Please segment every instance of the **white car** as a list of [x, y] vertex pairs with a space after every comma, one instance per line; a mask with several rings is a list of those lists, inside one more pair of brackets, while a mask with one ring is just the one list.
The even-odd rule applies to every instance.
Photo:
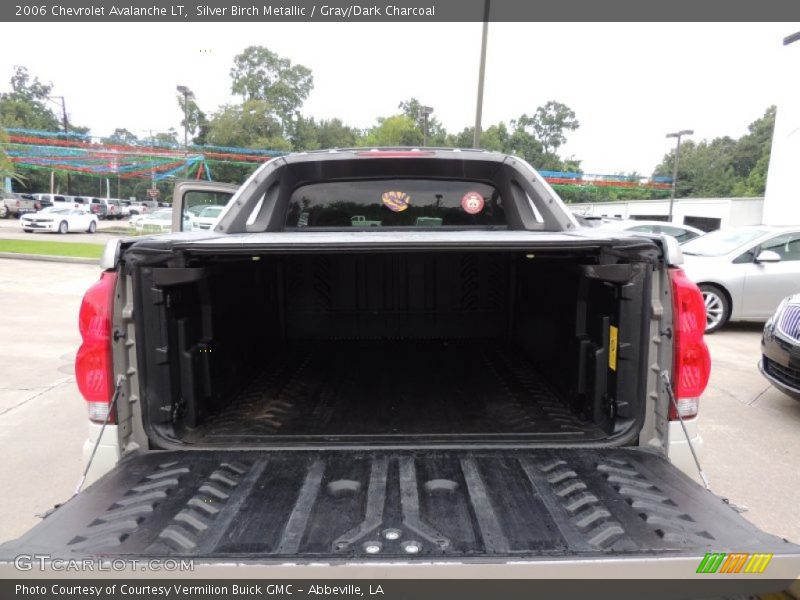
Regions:
[[92, 233], [96, 231], [98, 220], [95, 215], [79, 209], [50, 207], [50, 208], [31, 214], [26, 214], [20, 219], [22, 228], [25, 232], [44, 231], [57, 232], [63, 234], [73, 231], [79, 231]]
[[748, 226], [715, 231], [681, 245], [684, 258], [683, 268], [689, 278], [699, 286], [705, 302], [707, 319], [706, 334], [715, 331], [729, 321], [767, 321], [784, 298], [800, 292], [800, 227]]
[[596, 226], [598, 230], [630, 231], [643, 233], [666, 234], [675, 238], [682, 244], [692, 239], [705, 235], [705, 232], [697, 228], [683, 224], [678, 224], [664, 221], [630, 220], [612, 220], [602, 220], [600, 224]]
[[223, 206], [212, 205], [203, 208], [192, 220], [192, 230], [210, 230], [215, 226], [224, 208]]
[[[160, 209], [145, 215], [141, 215], [131, 218], [130, 222], [134, 227], [138, 231], [146, 233], [167, 233], [172, 231], [172, 208], [168, 209]], [[194, 229], [194, 218], [188, 215], [184, 215], [184, 230], [190, 230]]]

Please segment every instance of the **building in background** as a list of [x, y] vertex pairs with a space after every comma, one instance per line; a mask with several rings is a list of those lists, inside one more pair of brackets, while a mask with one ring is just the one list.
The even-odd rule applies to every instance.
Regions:
[[780, 88], [766, 186], [763, 220], [765, 224], [776, 225], [800, 225], [800, 186], [798, 182], [798, 174], [800, 170], [800, 79], [796, 75], [800, 67], [800, 40], [787, 44], [783, 49], [782, 56], [784, 77], [779, 81]]
[[[700, 198], [675, 200], [672, 222], [689, 225], [706, 231], [737, 226], [761, 224], [764, 220], [764, 197], [749, 197], [745, 198]], [[568, 208], [574, 213], [583, 216], [599, 217], [603, 216], [637, 220], [645, 220], [668, 221], [669, 207], [669, 199], [661, 200], [644, 200], [567, 204]]]

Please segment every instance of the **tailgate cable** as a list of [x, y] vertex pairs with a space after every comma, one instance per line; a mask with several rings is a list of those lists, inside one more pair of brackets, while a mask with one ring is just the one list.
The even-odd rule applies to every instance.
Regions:
[[709, 482], [700, 464], [698, 457], [694, 448], [685, 424], [678, 408], [677, 401], [674, 395], [668, 372], [663, 369], [661, 376], [664, 382], [671, 404], [674, 408], [690, 450], [696, 466], [697, 470], [706, 490], [711, 491]]
[[112, 399], [109, 405], [108, 411], [96, 440], [91, 454], [81, 477], [74, 492], [73, 497], [81, 491], [103, 435], [105, 429], [110, 417], [114, 410], [117, 400], [119, 396], [124, 379], [124, 375], [119, 375], [117, 381]]

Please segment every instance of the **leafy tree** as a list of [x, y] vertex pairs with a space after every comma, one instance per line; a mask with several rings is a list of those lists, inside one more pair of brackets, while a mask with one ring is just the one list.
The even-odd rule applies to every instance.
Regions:
[[420, 146], [423, 141], [423, 136], [415, 121], [411, 117], [404, 115], [396, 115], [388, 117], [382, 117], [378, 119], [378, 125], [371, 129], [366, 136], [358, 141], [360, 146]]
[[139, 143], [138, 137], [134, 134], [125, 128], [116, 128], [111, 135], [105, 138], [101, 138], [101, 142], [116, 145], [135, 145]]
[[0, 186], [4, 186], [4, 181], [6, 177], [19, 181], [21, 181], [21, 177], [17, 172], [13, 163], [8, 156], [2, 145], [8, 143], [8, 136], [4, 129], [0, 126]]
[[359, 133], [353, 128], [344, 125], [340, 119], [335, 118], [333, 119], [320, 121], [317, 128], [317, 138], [319, 143], [319, 147], [324, 149], [339, 148], [346, 148], [356, 146]]
[[445, 146], [449, 147], [462, 148], [472, 148], [474, 140], [474, 127], [465, 127], [462, 131], [457, 134], [448, 134]]
[[[687, 140], [681, 144], [676, 195], [682, 197], [758, 196], [764, 194], [776, 111], [774, 106], [767, 109], [762, 117], [750, 124], [748, 133], [737, 140], [727, 136], [698, 142]], [[671, 176], [674, 163], [674, 150], [671, 150], [654, 170], [654, 175]]]
[[[416, 124], [420, 132], [424, 137], [425, 127], [425, 117], [422, 111], [423, 106], [417, 99], [412, 97], [409, 100], [400, 102], [398, 106], [401, 110], [403, 115], [413, 120]], [[427, 118], [428, 146], [434, 146], [438, 147], [445, 146], [447, 142], [447, 133], [445, 129], [438, 119], [431, 114]]]
[[53, 111], [45, 104], [52, 89], [52, 84], [43, 84], [37, 77], [32, 78], [25, 67], [17, 66], [10, 80], [12, 92], [0, 94], [0, 124], [8, 128], [24, 128], [49, 131], [59, 131], [62, 124]]
[[313, 78], [311, 70], [302, 65], [293, 65], [289, 59], [283, 58], [263, 46], [250, 46], [234, 58], [234, 66], [230, 72], [232, 79], [232, 93], [242, 96], [244, 101], [260, 100], [266, 102], [272, 115], [278, 118], [284, 127], [284, 131], [289, 131], [291, 118], [300, 108], [313, 87]]
[[522, 129], [531, 128], [536, 139], [542, 146], [545, 154], [557, 154], [558, 150], [566, 141], [566, 131], [576, 131], [580, 125], [573, 110], [564, 104], [551, 100], [543, 106], [539, 106], [533, 116], [523, 115], [518, 119], [517, 124]]
[[177, 94], [176, 97], [181, 113], [184, 117], [181, 121], [181, 127], [187, 127], [188, 134], [192, 137], [192, 144], [199, 145], [205, 144], [210, 123], [205, 113], [199, 107], [194, 97], [190, 95], [186, 97], [182, 94]]
[[292, 121], [292, 129], [289, 137], [293, 150], [298, 151], [306, 151], [319, 149], [321, 147], [318, 138], [319, 130], [318, 126], [313, 117], [306, 118], [298, 114], [296, 118]]
[[37, 77], [31, 78], [26, 67], [22, 66], [14, 66], [15, 71], [10, 80], [10, 83], [14, 94], [27, 99], [40, 101], [44, 100], [50, 95], [53, 86], [52, 83], [43, 84]]

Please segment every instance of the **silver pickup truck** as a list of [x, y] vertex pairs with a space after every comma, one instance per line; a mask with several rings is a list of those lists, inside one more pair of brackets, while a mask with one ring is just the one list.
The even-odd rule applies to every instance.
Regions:
[[29, 194], [23, 194], [4, 191], [0, 189], [0, 218], [18, 218], [24, 214], [36, 212], [39, 208], [39, 204], [37, 200]]
[[[243, 563], [268, 566], [276, 576], [325, 571], [335, 565], [352, 575], [426, 577], [636, 576], [689, 577], [713, 556], [748, 555], [767, 577], [795, 577], [799, 547], [760, 531], [692, 477], [702, 441], [696, 429], [699, 403], [710, 373], [702, 295], [680, 270], [681, 254], [673, 238], [581, 229], [550, 186], [521, 159], [490, 152], [457, 150], [361, 149], [305, 153], [276, 158], [259, 168], [238, 190], [208, 182], [186, 182], [175, 187], [173, 233], [109, 243], [100, 280], [87, 292], [79, 315], [83, 343], [77, 356], [76, 377], [92, 423], [85, 455], [94, 457], [90, 479], [107, 472], [21, 538], [0, 547], [0, 558], [43, 551], [54, 557], [189, 557], [204, 565]], [[181, 232], [183, 211], [212, 197], [232, 196], [213, 231]]]

